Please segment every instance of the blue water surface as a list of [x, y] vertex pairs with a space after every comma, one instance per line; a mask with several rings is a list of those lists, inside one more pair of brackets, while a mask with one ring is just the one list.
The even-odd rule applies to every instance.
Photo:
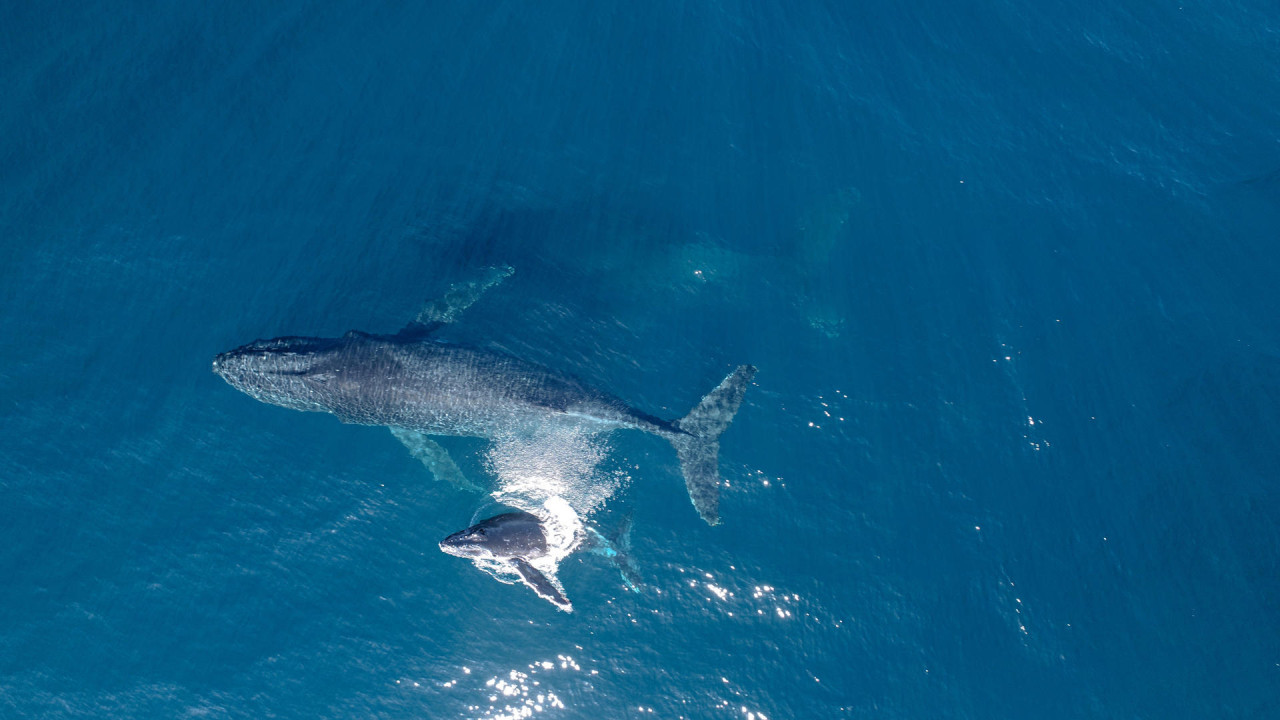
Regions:
[[[0, 583], [0, 716], [55, 718], [1270, 718], [1280, 715], [1280, 10], [1273, 2], [657, 2], [301, 3], [7, 3], [0, 11]], [[560, 570], [576, 612], [564, 615], [520, 585], [503, 585], [435, 547], [486, 502], [435, 479], [385, 431], [253, 402], [209, 372], [213, 355], [259, 337], [394, 331], [453, 283], [503, 263], [517, 271], [446, 331], [447, 339], [502, 349], [580, 377], [660, 417], [679, 417], [739, 362], [761, 369], [721, 447], [722, 526], [708, 527], [688, 503], [674, 453], [661, 440], [631, 432], [611, 435], [606, 465], [630, 480], [592, 520], [609, 532], [629, 513], [644, 592], [630, 594], [605, 560], [576, 554]], [[464, 471], [485, 478], [484, 442], [449, 441]]]

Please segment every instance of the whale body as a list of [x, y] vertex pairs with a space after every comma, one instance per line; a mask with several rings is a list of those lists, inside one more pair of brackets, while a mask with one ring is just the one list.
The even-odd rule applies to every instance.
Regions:
[[598, 433], [630, 428], [665, 438], [676, 448], [692, 504], [710, 525], [719, 523], [718, 438], [730, 423], [757, 368], [740, 365], [683, 418], [668, 421], [637, 410], [615, 396], [589, 386], [576, 378], [498, 351], [437, 341], [430, 336], [434, 326], [414, 324], [395, 335], [377, 335], [353, 331], [339, 338], [285, 337], [257, 341], [215, 356], [213, 370], [235, 388], [260, 401], [296, 410], [332, 413], [345, 423], [389, 426], [431, 435], [472, 436], [491, 439], [557, 424]]

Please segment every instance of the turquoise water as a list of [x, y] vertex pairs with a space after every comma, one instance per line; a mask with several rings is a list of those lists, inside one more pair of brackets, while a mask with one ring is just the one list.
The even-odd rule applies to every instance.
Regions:
[[[1272, 2], [1226, 3], [938, 3], [909, 6], [801, 3], [488, 3], [369, 8], [366, 4], [11, 4], [0, 11], [0, 289], [0, 577], [0, 717], [315, 717], [776, 718], [1274, 717], [1280, 710], [1280, 289], [1280, 12]], [[737, 363], [761, 368], [721, 446], [722, 526], [707, 527], [686, 499], [674, 453], [660, 440], [630, 432], [610, 435], [598, 466], [621, 484], [591, 519], [606, 533], [630, 513], [643, 593], [629, 593], [606, 560], [578, 553], [560, 568], [576, 612], [564, 615], [523, 587], [501, 584], [435, 546], [490, 502], [435, 479], [385, 431], [253, 402], [209, 372], [213, 355], [260, 337], [394, 331], [454, 282], [501, 263], [517, 270], [447, 331], [450, 340], [498, 348], [576, 375], [660, 417], [679, 417]], [[470, 478], [492, 479], [485, 443], [453, 438], [447, 445]]]

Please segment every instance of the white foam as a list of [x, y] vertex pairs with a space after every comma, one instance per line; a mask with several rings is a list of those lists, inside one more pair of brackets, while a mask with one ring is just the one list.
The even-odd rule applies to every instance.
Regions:
[[[606, 436], [575, 427], [548, 425], [544, 427], [494, 438], [486, 456], [488, 467], [498, 482], [491, 496], [499, 504], [528, 512], [539, 518], [546, 536], [548, 551], [544, 557], [529, 559], [530, 564], [543, 573], [563, 593], [556, 575], [561, 561], [575, 550], [585, 537], [585, 519], [605, 504], [625, 482], [625, 474], [602, 472], [599, 467], [609, 451]], [[508, 563], [476, 559], [475, 565], [502, 583], [520, 583], [520, 578]]]
[[493, 496], [496, 500], [538, 515], [549, 498], [562, 498], [578, 516], [586, 517], [604, 505], [622, 485], [623, 477], [600, 471], [599, 466], [607, 455], [609, 447], [605, 436], [578, 428], [550, 425], [527, 433], [515, 434], [494, 439], [487, 454], [487, 465], [498, 481]]

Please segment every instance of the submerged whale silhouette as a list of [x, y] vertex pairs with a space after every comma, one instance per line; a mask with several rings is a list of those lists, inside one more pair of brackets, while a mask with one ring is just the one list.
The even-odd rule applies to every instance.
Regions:
[[634, 409], [615, 396], [590, 387], [578, 379], [498, 351], [440, 342], [430, 336], [440, 323], [412, 323], [396, 335], [378, 335], [352, 331], [339, 338], [283, 337], [250, 343], [215, 357], [212, 370], [239, 390], [261, 401], [292, 409], [332, 413], [345, 423], [388, 426], [430, 435], [494, 437], [557, 424], [599, 433], [632, 428], [667, 439], [675, 447], [691, 501], [703, 519], [713, 526], [719, 522], [718, 440], [736, 413], [756, 368], [747, 364], [738, 367], [681, 419], [668, 421]]

